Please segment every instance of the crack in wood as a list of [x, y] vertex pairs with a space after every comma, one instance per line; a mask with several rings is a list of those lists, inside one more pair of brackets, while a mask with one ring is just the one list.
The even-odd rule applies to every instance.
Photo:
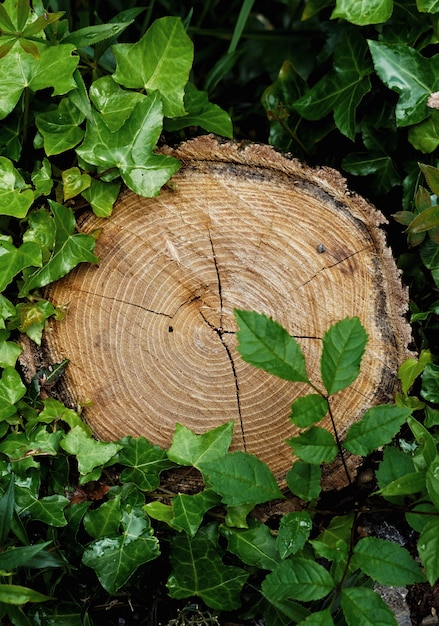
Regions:
[[353, 252], [346, 256], [341, 259], [337, 259], [335, 262], [330, 265], [321, 268], [307, 280], [298, 287], [301, 288], [309, 284], [313, 280], [321, 273], [333, 268], [341, 264], [360, 253], [367, 251], [371, 247], [369, 246], [361, 249]]

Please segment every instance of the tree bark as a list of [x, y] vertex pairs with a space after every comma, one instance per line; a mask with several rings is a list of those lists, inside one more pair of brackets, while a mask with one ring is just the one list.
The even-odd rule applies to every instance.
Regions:
[[[112, 440], [126, 435], [145, 436], [154, 443], [169, 447], [177, 421], [200, 434], [231, 419], [235, 424], [232, 449], [243, 449], [266, 461], [281, 484], [292, 463], [292, 450], [284, 441], [298, 432], [288, 420], [292, 400], [309, 391], [306, 385], [285, 382], [245, 363], [236, 351], [234, 308], [255, 310], [273, 317], [298, 340], [306, 356], [309, 379], [321, 388], [319, 365], [323, 335], [330, 325], [348, 316], [358, 316], [370, 336], [357, 382], [334, 396], [331, 405], [339, 436], [371, 406], [393, 400], [397, 368], [407, 356], [410, 330], [404, 316], [408, 299], [380, 226], [386, 221], [382, 214], [362, 198], [348, 192], [341, 176], [331, 169], [312, 169], [265, 146], [219, 142], [208, 135], [162, 151], [181, 159], [182, 167], [157, 198], [145, 199], [126, 189], [120, 196], [110, 219], [101, 219], [88, 212], [78, 222], [82, 232], [99, 232], [96, 249], [100, 265], [83, 265], [46, 289], [45, 296], [58, 305], [70, 304], [64, 321], [52, 322], [44, 337], [43, 350], [46, 363], [71, 359], [62, 383], [62, 398], [73, 406], [85, 404], [84, 416], [98, 438]], [[332, 430], [328, 417], [321, 425]]]

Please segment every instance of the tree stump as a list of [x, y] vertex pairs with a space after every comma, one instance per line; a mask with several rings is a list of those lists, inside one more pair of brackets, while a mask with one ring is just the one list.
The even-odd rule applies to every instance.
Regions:
[[[292, 464], [292, 450], [284, 441], [297, 433], [288, 419], [292, 400], [309, 391], [306, 385], [282, 381], [243, 362], [236, 350], [236, 325], [233, 308], [255, 310], [277, 319], [300, 343], [306, 356], [309, 378], [318, 385], [322, 336], [330, 325], [348, 316], [358, 316], [370, 336], [358, 380], [333, 398], [332, 407], [339, 436], [372, 405], [392, 400], [397, 369], [406, 356], [411, 331], [403, 316], [408, 300], [380, 226], [386, 219], [362, 198], [348, 192], [343, 179], [334, 170], [309, 168], [267, 146], [217, 142], [212, 136], [205, 136], [162, 151], [180, 158], [183, 166], [157, 198], [145, 199], [126, 189], [120, 196], [110, 219], [101, 219], [88, 212], [79, 220], [79, 228], [88, 234], [100, 229], [96, 250], [100, 265], [83, 265], [46, 289], [45, 296], [58, 305], [69, 304], [67, 317], [62, 322], [51, 322], [42, 344], [46, 362], [70, 361], [62, 383], [63, 399], [73, 406], [93, 401], [83, 412], [97, 438], [112, 440], [127, 435], [147, 437], [151, 442], [168, 447], [177, 421], [199, 434], [232, 419], [235, 423], [233, 449], [244, 449], [266, 462], [281, 483]], [[321, 424], [331, 430], [329, 420]]]

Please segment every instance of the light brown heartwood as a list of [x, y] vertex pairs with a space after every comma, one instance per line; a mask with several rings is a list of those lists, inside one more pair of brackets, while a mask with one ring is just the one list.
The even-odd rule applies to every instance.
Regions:
[[[127, 435], [147, 437], [151, 442], [168, 447], [177, 421], [199, 434], [232, 419], [235, 425], [232, 449], [244, 449], [266, 462], [282, 485], [292, 462], [292, 450], [284, 441], [297, 432], [288, 419], [292, 400], [309, 391], [306, 385], [282, 381], [245, 363], [238, 354], [234, 308], [253, 310], [272, 316], [298, 340], [306, 356], [309, 378], [321, 389], [319, 366], [323, 335], [330, 325], [348, 316], [358, 316], [370, 336], [357, 382], [333, 397], [332, 408], [339, 436], [372, 405], [393, 400], [397, 369], [408, 353], [410, 331], [404, 315], [408, 301], [381, 227], [385, 219], [369, 202], [347, 191], [345, 182], [337, 172], [325, 168], [313, 169], [266, 146], [217, 141], [213, 136], [205, 136], [162, 151], [180, 158], [183, 166], [156, 198], [146, 199], [126, 190], [121, 194], [110, 219], [101, 219], [88, 212], [79, 221], [80, 230], [89, 234], [101, 228], [96, 247], [100, 265], [84, 264], [46, 289], [45, 296], [58, 305], [70, 303], [65, 321], [52, 322], [42, 344], [46, 363], [71, 359], [61, 386], [62, 397], [74, 406], [92, 400], [94, 404], [84, 409], [84, 416], [98, 438], [109, 440]], [[328, 418], [322, 424], [331, 429]]]

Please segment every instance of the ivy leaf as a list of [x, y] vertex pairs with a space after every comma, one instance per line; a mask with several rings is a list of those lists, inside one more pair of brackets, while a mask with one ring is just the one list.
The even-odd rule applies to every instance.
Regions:
[[91, 183], [91, 177], [87, 173], [83, 173], [78, 167], [73, 167], [62, 172], [63, 192], [63, 196], [64, 202], [78, 195], [89, 187]]
[[290, 599], [306, 602], [321, 599], [328, 595], [334, 588], [335, 584], [331, 576], [325, 568], [313, 560], [295, 556], [278, 564], [276, 568], [266, 577], [262, 584], [262, 593], [269, 601], [275, 603], [279, 601]]
[[99, 260], [93, 253], [96, 241], [92, 236], [79, 233], [75, 233], [76, 221], [72, 210], [53, 201], [49, 201], [54, 218], [55, 236], [55, 245], [49, 260], [39, 269], [27, 277], [20, 292], [21, 297], [26, 295], [33, 289], [44, 286], [64, 276], [80, 262], [88, 262], [95, 263]]
[[383, 585], [399, 586], [403, 586], [419, 582], [424, 582], [425, 578], [418, 565], [405, 548], [396, 543], [386, 540], [373, 537], [364, 537], [358, 541], [354, 549], [354, 567], [359, 568], [374, 580]]
[[167, 581], [170, 598], [181, 599], [196, 596], [201, 598], [211, 609], [228, 611], [240, 607], [240, 592], [249, 575], [243, 569], [233, 566], [225, 566], [220, 557], [217, 548], [208, 537], [202, 534], [191, 538], [186, 535], [176, 536], [171, 543], [171, 555], [170, 559], [173, 570]]
[[63, 98], [56, 109], [40, 113], [35, 116], [35, 122], [37, 127], [43, 138], [45, 152], [48, 156], [60, 154], [75, 147], [82, 139], [84, 135], [84, 130], [79, 126], [85, 120], [85, 115], [73, 104], [69, 98]]
[[422, 377], [422, 381], [421, 396], [427, 401], [435, 403], [439, 403], [439, 366], [432, 363], [428, 363], [425, 368]]
[[117, 132], [123, 125], [131, 115], [136, 105], [146, 97], [138, 92], [128, 91], [124, 90], [115, 82], [111, 76], [105, 76], [93, 82], [90, 88], [90, 99], [101, 114], [102, 118], [110, 131]]
[[170, 448], [168, 449], [167, 454], [170, 460], [183, 466], [193, 466], [202, 471], [205, 464], [225, 456], [230, 446], [233, 434], [234, 422], [230, 421], [203, 434], [197, 435], [185, 426], [177, 423]]
[[372, 24], [377, 24], [385, 22], [391, 17], [393, 10], [393, 0], [357, 0], [353, 2], [352, 0], [337, 0], [336, 7], [331, 15], [331, 19], [339, 18], [344, 19], [356, 25], [361, 26]]
[[204, 463], [201, 470], [207, 484], [222, 496], [222, 502], [234, 507], [252, 503], [257, 504], [284, 497], [278, 486], [274, 477], [267, 465], [256, 456], [240, 451], [235, 451], [208, 463]]
[[120, 476], [121, 483], [133, 482], [141, 491], [151, 491], [157, 488], [160, 482], [160, 472], [173, 466], [167, 456], [166, 451], [158, 446], [151, 443], [144, 437], [133, 438], [128, 436], [120, 440], [121, 448], [119, 455], [118, 462], [125, 467]]
[[23, 383], [19, 374], [13, 367], [8, 367], [3, 370], [0, 382], [0, 421], [10, 417], [16, 413], [16, 409], [15, 404], [26, 394], [26, 388]]
[[86, 475], [95, 468], [103, 465], [113, 458], [121, 448], [121, 444], [110, 442], [101, 442], [93, 439], [79, 426], [75, 426], [66, 436], [61, 442], [61, 447], [68, 453], [76, 456], [78, 463], [78, 468], [81, 475]]
[[86, 135], [83, 143], [77, 150], [77, 154], [87, 162], [105, 169], [117, 168], [128, 187], [139, 195], [150, 197], [158, 195], [161, 188], [174, 173], [178, 170], [180, 165], [177, 159], [164, 155], [157, 155], [152, 152], [155, 147], [161, 133], [163, 120], [162, 106], [159, 94], [155, 93], [142, 99], [135, 107], [132, 113], [123, 126], [115, 133], [111, 132], [100, 114], [94, 111], [92, 121], [87, 123]]
[[290, 418], [291, 422], [300, 428], [305, 428], [324, 418], [328, 410], [328, 403], [326, 399], [319, 394], [310, 394], [297, 398], [292, 404]]
[[211, 489], [206, 489], [203, 491], [193, 495], [183, 494], [179, 494], [173, 498], [173, 508], [174, 516], [171, 523], [172, 527], [185, 532], [191, 537], [194, 537], [201, 523], [206, 512], [215, 506], [219, 505], [221, 501], [220, 496]]
[[431, 116], [418, 124], [411, 126], [408, 130], [408, 139], [415, 148], [425, 154], [431, 154], [439, 145], [439, 111], [435, 109], [431, 112]]
[[392, 44], [374, 41], [368, 41], [376, 72], [380, 79], [391, 89], [400, 95], [395, 109], [397, 125], [401, 127], [415, 125], [430, 116], [431, 111], [427, 106], [427, 100], [431, 93], [438, 90], [439, 80], [439, 55], [426, 58], [410, 46], [398, 43]]
[[5, 58], [1, 59], [0, 70], [0, 119], [5, 118], [15, 107], [25, 88], [29, 88], [33, 92], [48, 88], [53, 88], [53, 95], [62, 95], [77, 87], [73, 75], [79, 61], [79, 56], [73, 56], [74, 46], [68, 44], [53, 46], [35, 43], [40, 55], [39, 59], [25, 52], [17, 43]]
[[23, 178], [15, 168], [12, 162], [5, 157], [0, 156], [0, 215], [7, 215], [19, 218], [25, 217], [34, 199], [34, 193], [25, 183]]
[[237, 335], [239, 343], [237, 349], [244, 361], [252, 365], [286, 380], [297, 382], [309, 382], [306, 370], [305, 358], [297, 341], [277, 322], [263, 314], [255, 312], [235, 309], [234, 312], [239, 328]]
[[329, 463], [333, 461], [337, 454], [337, 447], [333, 435], [326, 430], [315, 426], [302, 433], [298, 437], [293, 437], [287, 440], [287, 444], [292, 447], [294, 454], [307, 463], [317, 464], [324, 463]]
[[19, 357], [22, 352], [22, 350], [18, 344], [7, 340], [11, 334], [4, 330], [0, 330], [0, 368], [14, 367], [18, 357]]
[[384, 602], [380, 596], [369, 588], [361, 587], [351, 587], [342, 589], [341, 600], [341, 604], [348, 626], [375, 626], [378, 624], [381, 626], [397, 626], [397, 622], [394, 614], [391, 608]]
[[113, 498], [105, 502], [95, 509], [88, 510], [85, 514], [83, 520], [84, 527], [87, 533], [94, 539], [98, 539], [109, 536], [113, 536], [118, 533], [121, 522], [122, 515], [121, 506], [121, 497], [119, 493]]
[[365, 456], [374, 450], [390, 442], [397, 433], [402, 425], [411, 414], [411, 409], [394, 405], [383, 405], [381, 406], [372, 407], [366, 411], [361, 420], [352, 424], [347, 433], [343, 446], [353, 454]]
[[127, 582], [139, 566], [158, 557], [160, 553], [157, 537], [152, 536], [153, 531], [150, 526], [148, 519], [142, 509], [126, 507], [122, 514], [121, 520], [122, 532], [117, 535], [106, 536], [95, 541], [87, 547], [83, 553], [82, 562], [86, 565], [94, 569], [101, 584], [108, 593], [113, 594], [123, 585]]
[[276, 546], [276, 540], [266, 525], [256, 520], [252, 520], [250, 528], [243, 530], [234, 529], [223, 526], [220, 529], [221, 535], [225, 536], [228, 542], [228, 551], [236, 555], [245, 563], [260, 569], [273, 570], [280, 561]]
[[319, 464], [307, 463], [299, 460], [294, 463], [292, 468], [287, 474], [286, 479], [288, 487], [291, 492], [306, 502], [316, 499], [319, 495], [321, 490], [320, 480], [321, 476], [321, 469]]
[[427, 523], [420, 534], [417, 545], [418, 552], [425, 570], [427, 579], [431, 586], [433, 586], [439, 578], [439, 520], [435, 518]]
[[309, 537], [312, 527], [312, 521], [308, 511], [296, 511], [288, 513], [282, 517], [276, 542], [277, 549], [282, 559], [286, 558], [302, 549]]
[[356, 133], [356, 110], [365, 95], [370, 91], [371, 87], [369, 76], [373, 70], [372, 65], [368, 57], [365, 41], [356, 30], [346, 29], [340, 31], [340, 40], [334, 55], [334, 68], [315, 85], [294, 103], [294, 108], [307, 120], [318, 120], [333, 112], [335, 123], [342, 134], [353, 140]]
[[322, 380], [328, 394], [331, 395], [349, 386], [358, 376], [362, 357], [364, 353], [368, 336], [358, 317], [346, 318], [332, 326], [323, 336], [323, 349], [321, 359], [321, 370]]
[[90, 185], [87, 189], [83, 191], [82, 195], [90, 204], [95, 215], [99, 217], [108, 217], [112, 214], [113, 207], [119, 195], [121, 185], [119, 181], [107, 182], [99, 180], [91, 179]]
[[32, 173], [31, 178], [33, 185], [35, 186], [34, 199], [36, 199], [42, 195], [48, 196], [51, 191], [53, 186], [53, 182], [50, 161], [45, 157], [42, 162], [36, 164], [36, 167]]
[[38, 520], [50, 526], [59, 527], [67, 526], [67, 521], [64, 514], [64, 508], [70, 504], [69, 499], [63, 496], [57, 494], [40, 498], [35, 495], [32, 489], [25, 487], [16, 486], [15, 490], [16, 504], [18, 511], [21, 515], [25, 514], [30, 516], [33, 520]]
[[113, 49], [117, 64], [116, 72], [112, 75], [115, 81], [131, 89], [143, 89], [150, 93], [156, 90], [160, 93], [163, 104], [164, 115], [168, 117], [178, 117], [185, 114], [183, 101], [184, 95], [184, 87], [188, 79], [193, 60], [193, 44], [188, 36], [180, 19], [175, 17], [165, 17], [154, 21], [140, 41], [134, 44], [116, 44]]

